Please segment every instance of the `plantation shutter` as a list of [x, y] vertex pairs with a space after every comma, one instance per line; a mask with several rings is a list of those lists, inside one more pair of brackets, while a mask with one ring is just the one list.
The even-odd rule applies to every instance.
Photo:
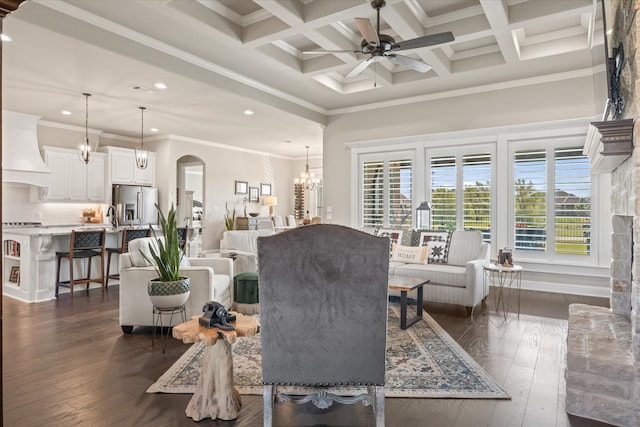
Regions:
[[432, 157], [430, 162], [431, 174], [431, 216], [432, 228], [437, 229], [456, 229], [456, 156], [446, 156]]
[[515, 250], [546, 251], [546, 232], [547, 204], [546, 200], [547, 186], [547, 170], [546, 153], [544, 149], [536, 150], [516, 151], [515, 156], [514, 173], [515, 185], [514, 204], [515, 218]]
[[464, 184], [463, 201], [463, 228], [466, 230], [479, 230], [483, 232], [483, 240], [489, 242], [491, 237], [490, 233], [491, 213], [491, 153], [465, 154], [462, 159], [463, 167], [463, 180]]
[[582, 154], [582, 147], [574, 147], [572, 148], [559, 148], [555, 150], [555, 201], [554, 205], [555, 221], [555, 252], [560, 254], [590, 255], [591, 217], [591, 178], [588, 158]]
[[413, 184], [412, 159], [403, 157], [398, 158], [397, 155], [389, 154], [379, 159], [365, 160], [361, 162], [361, 227], [390, 227], [395, 228], [410, 227], [412, 222], [412, 198]]

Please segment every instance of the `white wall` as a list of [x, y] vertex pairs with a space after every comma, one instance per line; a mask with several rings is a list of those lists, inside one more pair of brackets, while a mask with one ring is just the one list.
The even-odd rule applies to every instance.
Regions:
[[[243, 215], [244, 205], [243, 196], [234, 194], [235, 188], [235, 180], [247, 181], [249, 186], [259, 187], [261, 183], [269, 183], [272, 187], [272, 194], [278, 197], [278, 204], [274, 209], [274, 214], [284, 216], [293, 212], [293, 194], [292, 185], [294, 177], [299, 173], [295, 167], [296, 161], [270, 155], [213, 144], [172, 135], [162, 139], [158, 139], [148, 142], [151, 150], [157, 152], [157, 185], [160, 190], [160, 205], [166, 210], [176, 199], [175, 190], [177, 186], [176, 169], [176, 162], [181, 156], [190, 155], [198, 157], [204, 162], [204, 198], [203, 202], [204, 214], [203, 249], [208, 250], [219, 248], [219, 243], [224, 229], [225, 203], [231, 211], [235, 206], [237, 216]], [[267, 216], [269, 209], [260, 202], [247, 204], [247, 212], [260, 212], [261, 216]]]

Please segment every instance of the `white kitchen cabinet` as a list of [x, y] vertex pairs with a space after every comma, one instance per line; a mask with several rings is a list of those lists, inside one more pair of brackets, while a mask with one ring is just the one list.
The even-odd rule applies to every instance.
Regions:
[[90, 201], [101, 202], [106, 200], [105, 187], [105, 166], [106, 162], [105, 157], [102, 153], [98, 153], [93, 160], [87, 166], [87, 185], [86, 192], [87, 200]]
[[39, 200], [44, 201], [56, 201], [79, 202], [91, 201], [100, 202], [105, 200], [104, 174], [105, 170], [105, 155], [101, 153], [93, 153], [91, 162], [85, 164], [80, 158], [76, 150], [53, 147], [44, 147], [45, 162], [51, 171], [51, 181], [48, 190], [40, 193]]
[[109, 165], [108, 164], [109, 178], [107, 181], [113, 184], [152, 186], [155, 184], [155, 174], [156, 154], [152, 152], [149, 153], [149, 159], [147, 168], [143, 170], [138, 169], [135, 162], [135, 150], [118, 147], [107, 146], [99, 148], [101, 152], [107, 153]]

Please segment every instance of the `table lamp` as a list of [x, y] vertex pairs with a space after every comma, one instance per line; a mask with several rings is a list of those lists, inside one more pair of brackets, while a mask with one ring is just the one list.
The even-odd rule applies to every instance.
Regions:
[[277, 197], [275, 196], [266, 196], [264, 197], [263, 198], [263, 205], [269, 206], [269, 216], [273, 217], [274, 215], [274, 208], [277, 204]]

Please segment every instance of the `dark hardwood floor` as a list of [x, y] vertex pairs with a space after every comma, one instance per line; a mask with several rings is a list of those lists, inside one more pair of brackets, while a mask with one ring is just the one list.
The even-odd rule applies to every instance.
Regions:
[[[4, 426], [192, 426], [196, 424], [183, 413], [191, 395], [169, 394], [146, 394], [145, 390], [182, 355], [189, 345], [175, 339], [169, 340], [164, 355], [158, 341], [152, 346], [150, 328], [135, 328], [133, 335], [123, 335], [118, 323], [118, 287], [113, 285], [105, 295], [99, 290], [77, 291], [73, 300], [66, 293], [56, 301], [33, 304], [21, 303], [5, 296], [3, 311]], [[426, 303], [425, 308], [496, 381], [513, 397], [509, 400], [415, 399], [386, 398], [386, 426], [573, 426], [578, 427], [601, 426], [605, 424], [566, 415], [565, 409], [565, 381], [567, 310], [571, 302], [608, 306], [606, 299], [522, 291], [521, 315], [509, 314], [506, 320], [494, 310], [494, 301], [490, 294], [484, 311], [478, 306], [472, 322], [463, 307]], [[275, 417], [276, 426], [359, 426], [374, 425], [369, 409], [360, 405], [340, 406], [322, 412], [310, 406], [277, 405]], [[262, 424], [262, 396], [243, 396], [243, 406], [237, 421], [199, 421], [201, 426], [258, 426]]]

